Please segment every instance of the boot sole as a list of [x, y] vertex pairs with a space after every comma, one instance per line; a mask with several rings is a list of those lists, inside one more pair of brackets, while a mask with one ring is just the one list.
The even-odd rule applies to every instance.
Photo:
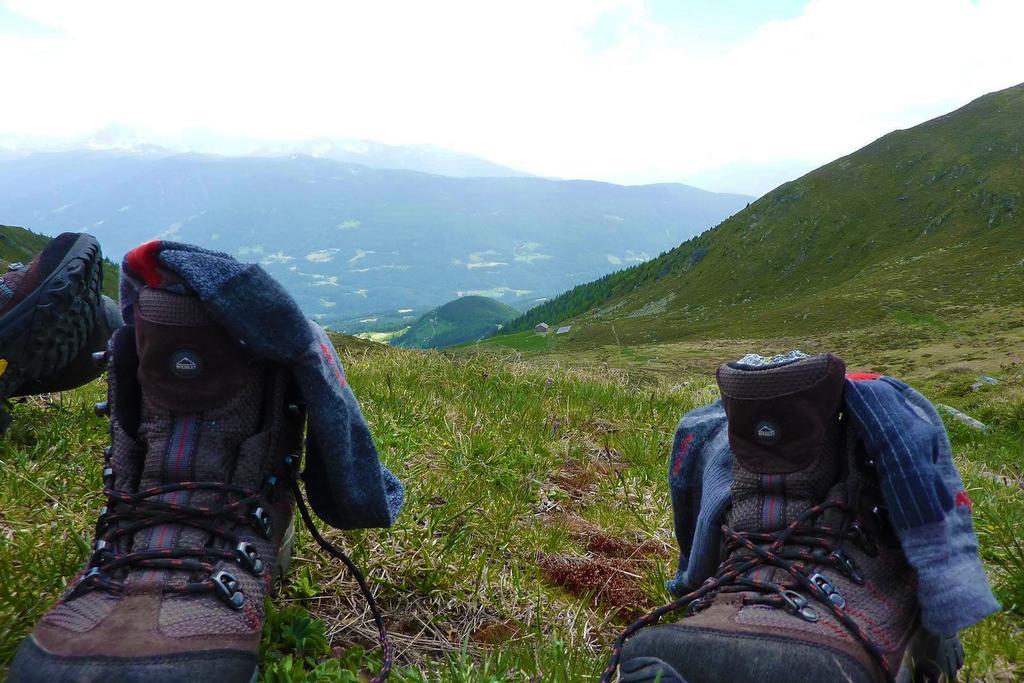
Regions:
[[102, 273], [101, 252], [98, 242], [91, 235], [81, 234], [60, 263], [29, 295], [0, 319], [0, 343], [6, 368], [0, 378], [0, 399], [10, 398], [22, 387], [52, 374], [76, 357], [91, 334], [101, 300]]
[[[952, 683], [956, 681], [958, 672], [964, 663], [964, 650], [958, 637], [941, 637], [919, 628], [907, 649], [896, 678], [896, 683]], [[633, 657], [621, 664], [619, 683], [687, 683], [686, 679], [671, 666], [657, 657]]]

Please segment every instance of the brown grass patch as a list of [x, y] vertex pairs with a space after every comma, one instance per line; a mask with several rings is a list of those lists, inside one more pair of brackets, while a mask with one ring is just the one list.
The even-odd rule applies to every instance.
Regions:
[[640, 540], [635, 533], [631, 539], [612, 536], [599, 526], [576, 515], [565, 515], [558, 522], [572, 538], [584, 546], [589, 552], [611, 558], [638, 560], [652, 558], [670, 558], [670, 551], [663, 542], [653, 539]]
[[537, 553], [537, 564], [544, 580], [550, 584], [559, 587], [576, 596], [590, 596], [593, 607], [601, 607], [618, 611], [620, 617], [630, 617], [653, 606], [641, 588], [641, 576], [633, 571], [631, 562], [619, 559], [600, 557], [578, 557], [562, 554]]

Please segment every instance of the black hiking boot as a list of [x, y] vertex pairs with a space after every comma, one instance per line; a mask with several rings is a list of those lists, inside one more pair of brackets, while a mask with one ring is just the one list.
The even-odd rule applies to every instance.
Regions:
[[[733, 461], [732, 505], [723, 528], [723, 560], [716, 575], [692, 592], [624, 631], [615, 649], [621, 648], [621, 683], [693, 683], [823, 681], [858, 683], [954, 680], [964, 657], [957, 638], [941, 639], [920, 627], [914, 574], [888, 522], [874, 465], [840, 415], [845, 367], [836, 356], [822, 355], [756, 369], [735, 364], [722, 366], [717, 375], [728, 419]], [[685, 609], [685, 617], [676, 623], [640, 628], [676, 609]], [[605, 681], [615, 672], [610, 666]]]
[[[90, 362], [91, 351], [105, 349], [110, 326], [120, 320], [114, 304], [108, 317], [101, 300], [103, 270], [99, 243], [90, 235], [79, 233], [64, 233], [55, 238], [26, 266], [14, 263], [0, 279], [0, 402], [11, 397], [71, 388], [92, 380], [102, 372]], [[0, 433], [5, 430], [11, 419], [0, 403]]]
[[290, 372], [284, 367], [254, 360], [210, 318], [197, 298], [144, 288], [135, 307], [134, 326], [119, 328], [110, 344], [108, 402], [97, 406], [97, 411], [110, 414], [112, 445], [105, 453], [104, 480], [105, 507], [100, 511], [92, 556], [66, 592], [21, 645], [10, 669], [10, 681], [138, 681], [148, 683], [191, 680], [247, 683], [255, 678], [266, 596], [287, 565], [294, 531], [292, 486], [302, 447], [304, 412], [295, 399]]

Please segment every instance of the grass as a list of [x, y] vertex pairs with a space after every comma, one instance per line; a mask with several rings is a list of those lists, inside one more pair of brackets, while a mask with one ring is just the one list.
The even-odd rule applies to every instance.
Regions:
[[[408, 487], [406, 507], [394, 529], [327, 534], [344, 545], [370, 576], [387, 618], [398, 655], [397, 681], [592, 680], [602, 667], [609, 641], [628, 616], [666, 599], [663, 582], [674, 569], [665, 462], [674, 425], [682, 413], [715, 397], [714, 381], [700, 368], [736, 354], [729, 343], [688, 349], [688, 368], [662, 374], [650, 372], [651, 348], [621, 354], [621, 368], [604, 362], [573, 368], [566, 357], [524, 359], [517, 353], [411, 352], [346, 340], [342, 353], [385, 462], [401, 474]], [[101, 382], [71, 392], [14, 405], [15, 425], [4, 439], [0, 483], [0, 667], [84, 560], [99, 500], [101, 451], [106, 439], [104, 421], [91, 415], [90, 404], [102, 396]], [[969, 680], [1019, 680], [1024, 671], [1024, 562], [1018, 530], [1024, 525], [1024, 387], [1019, 364], [985, 369], [1002, 383], [971, 392], [972, 371], [915, 366], [910, 375], [932, 398], [967, 410], [994, 426], [986, 435], [951, 424], [951, 436], [972, 499], [984, 560], [1005, 611], [966, 632]], [[265, 681], [352, 681], [376, 663], [372, 626], [353, 582], [300, 531], [293, 570], [268, 618], [262, 650], [262, 672]]]

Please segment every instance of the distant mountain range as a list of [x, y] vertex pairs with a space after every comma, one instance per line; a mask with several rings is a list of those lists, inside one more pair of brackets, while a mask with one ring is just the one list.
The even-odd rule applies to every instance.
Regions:
[[0, 159], [9, 159], [40, 152], [65, 152], [81, 150], [117, 152], [145, 156], [169, 156], [188, 153], [248, 157], [284, 157], [301, 155], [363, 165], [375, 168], [417, 171], [453, 177], [524, 177], [530, 174], [500, 165], [479, 157], [428, 144], [392, 145], [368, 140], [323, 138], [284, 142], [277, 142], [197, 130], [161, 135], [118, 124], [112, 124], [90, 134], [60, 139], [0, 134]]
[[505, 324], [519, 315], [519, 311], [512, 307], [490, 298], [478, 296], [465, 296], [443, 305], [425, 314], [404, 333], [391, 340], [392, 345], [407, 348], [440, 348], [478, 340], [493, 334]]
[[503, 332], [528, 331], [538, 322], [574, 321], [573, 343], [596, 345], [642, 343], [714, 335], [753, 339], [848, 329], [889, 319], [925, 325], [944, 325], [943, 320], [986, 311], [995, 316], [1002, 305], [1020, 306], [1024, 292], [1024, 84], [982, 97], [956, 111], [907, 130], [893, 132], [857, 151], [777, 188], [718, 226], [655, 259], [577, 287], [533, 309], [504, 328]]
[[679, 184], [627, 187], [589, 181], [562, 181], [531, 177], [455, 178], [406, 170], [382, 169], [301, 155], [277, 157], [227, 157], [107, 149], [38, 153], [0, 161], [0, 221], [51, 234], [66, 230], [86, 230], [100, 237], [105, 253], [116, 258], [137, 243], [157, 237], [193, 243], [259, 262], [286, 285], [309, 313], [325, 323], [422, 312], [465, 294], [486, 295], [510, 304], [538, 300], [631, 263], [639, 263], [696, 234], [742, 208], [750, 197], [712, 193]]

